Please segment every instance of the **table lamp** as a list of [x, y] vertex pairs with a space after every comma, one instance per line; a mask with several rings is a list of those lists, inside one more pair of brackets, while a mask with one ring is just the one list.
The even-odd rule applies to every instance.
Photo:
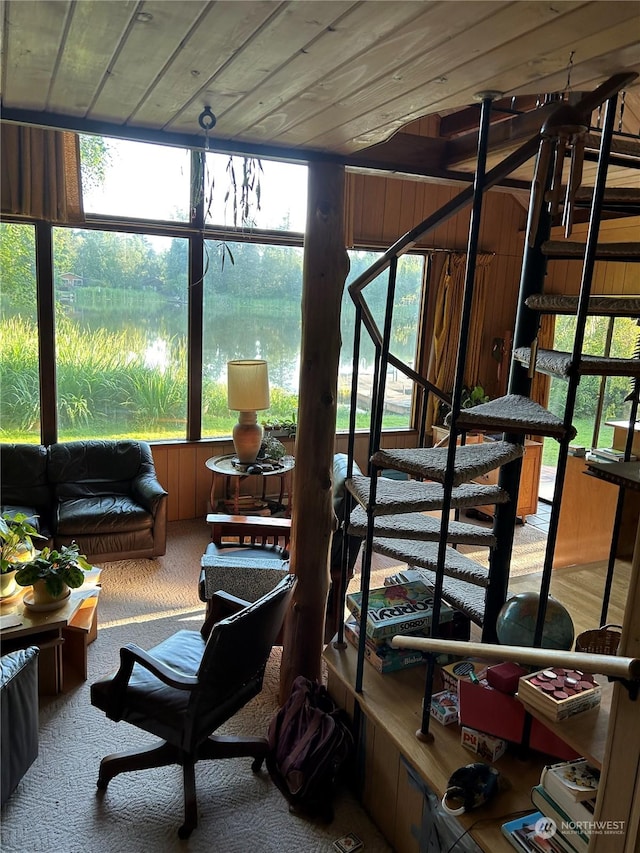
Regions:
[[239, 412], [238, 422], [233, 428], [233, 442], [238, 461], [242, 464], [250, 464], [255, 462], [262, 442], [263, 428], [257, 421], [257, 410], [268, 410], [270, 403], [267, 361], [262, 360], [234, 360], [228, 362], [228, 408]]

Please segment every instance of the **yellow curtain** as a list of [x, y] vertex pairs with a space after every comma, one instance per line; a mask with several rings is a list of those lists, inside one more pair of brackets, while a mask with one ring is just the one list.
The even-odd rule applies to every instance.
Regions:
[[[449, 254], [438, 283], [433, 331], [427, 376], [428, 380], [442, 390], [451, 393], [453, 389], [460, 331], [466, 263], [466, 255]], [[478, 372], [488, 277], [492, 255], [481, 254], [477, 256], [470, 329], [465, 370], [465, 384], [473, 386], [479, 382]], [[430, 394], [427, 415], [427, 430], [437, 421], [439, 400]]]
[[1, 169], [0, 182], [1, 208], [3, 213], [24, 215], [53, 222], [82, 222], [84, 218], [81, 187], [79, 142], [77, 134], [73, 133], [2, 123]]

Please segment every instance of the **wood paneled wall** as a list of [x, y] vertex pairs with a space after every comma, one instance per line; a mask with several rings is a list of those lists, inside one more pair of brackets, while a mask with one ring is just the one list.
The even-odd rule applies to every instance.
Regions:
[[[491, 354], [493, 338], [503, 338], [506, 331], [513, 332], [517, 303], [528, 198], [494, 189], [486, 195], [483, 205], [479, 245], [480, 251], [494, 254], [485, 308], [479, 377], [490, 397], [501, 393], [498, 375], [498, 364]], [[400, 178], [351, 173], [348, 177], [349, 234], [355, 246], [390, 246], [401, 236], [452, 199], [463, 189], [463, 185], [445, 185]], [[448, 249], [465, 253], [467, 248], [470, 208], [466, 209], [428, 234], [416, 245], [421, 248]], [[426, 326], [427, 334], [431, 324], [427, 318]], [[502, 373], [508, 372], [505, 364]]]
[[[638, 264], [610, 262], [596, 262], [591, 293], [601, 295], [640, 295], [640, 268]], [[579, 292], [581, 273], [581, 262], [565, 260], [549, 263], [545, 291], [551, 293], [575, 295]], [[599, 242], [626, 242], [637, 241], [640, 230], [640, 217], [625, 218], [605, 220], [601, 222], [599, 237]], [[587, 233], [587, 224], [579, 224], [574, 227], [571, 239], [577, 241], [585, 241]], [[561, 240], [562, 233], [561, 229], [554, 229], [553, 238]]]

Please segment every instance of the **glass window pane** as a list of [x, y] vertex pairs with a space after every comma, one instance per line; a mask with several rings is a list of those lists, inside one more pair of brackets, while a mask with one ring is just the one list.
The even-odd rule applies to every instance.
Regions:
[[[611, 447], [613, 438], [613, 427], [607, 425], [608, 420], [629, 421], [631, 401], [625, 401], [632, 388], [632, 380], [627, 377], [607, 377], [603, 383], [601, 376], [582, 376], [577, 391], [573, 422], [578, 432], [574, 442], [589, 449], [593, 446], [594, 433], [598, 411], [598, 400], [602, 400], [601, 413], [598, 425], [596, 445], [600, 447]], [[610, 350], [612, 357], [633, 358], [634, 347], [638, 338], [638, 329], [634, 318], [614, 318]], [[587, 320], [583, 350], [584, 354], [603, 355], [606, 351], [606, 341], [609, 318], [590, 316]], [[576, 323], [575, 317], [557, 316], [554, 337], [554, 348], [566, 352], [572, 352]], [[564, 413], [568, 382], [555, 377], [550, 381], [549, 410], [561, 417]], [[559, 446], [557, 442], [544, 441], [543, 464], [556, 467]]]
[[[396, 281], [390, 349], [394, 356], [409, 366], [415, 367], [415, 361], [425, 256], [406, 254], [399, 259]], [[349, 403], [351, 394], [355, 306], [345, 286], [342, 311], [342, 347], [339, 377], [338, 429], [347, 429], [349, 421]], [[388, 429], [410, 427], [413, 392], [413, 383], [395, 368], [390, 366], [387, 373], [382, 427]], [[358, 402], [357, 427], [368, 428], [370, 424], [371, 404], [375, 351], [367, 332], [362, 329], [358, 376]], [[385, 271], [364, 289], [366, 303], [381, 333], [383, 332], [389, 271]], [[354, 280], [379, 257], [380, 253], [351, 250], [349, 254], [351, 265], [347, 285]]]
[[39, 362], [36, 299], [35, 236], [34, 226], [25, 224], [0, 223], [0, 435], [5, 442], [40, 443], [40, 430]]
[[208, 266], [204, 284], [203, 395], [202, 437], [230, 435], [238, 413], [228, 411], [226, 390], [226, 362], [233, 359], [264, 358], [268, 361], [271, 404], [270, 411], [257, 414], [259, 422], [270, 419], [289, 420], [297, 415], [297, 403], [301, 330], [301, 303], [303, 250], [299, 248], [247, 243], [229, 243], [224, 263], [222, 243], [206, 242]]
[[190, 150], [104, 137], [80, 136], [80, 143], [84, 209], [87, 214], [101, 214], [126, 218], [185, 222], [189, 220], [190, 198]]
[[[242, 157], [208, 153], [206, 157], [205, 190], [205, 205], [207, 225], [304, 232], [306, 223], [307, 187], [307, 166], [266, 160], [246, 159]], [[243, 193], [243, 186], [247, 188]]]
[[55, 228], [54, 233], [54, 277], [55, 283], [57, 391], [60, 440], [87, 438], [138, 438], [146, 440], [186, 437], [187, 387], [187, 273], [188, 243], [185, 239], [112, 232]]

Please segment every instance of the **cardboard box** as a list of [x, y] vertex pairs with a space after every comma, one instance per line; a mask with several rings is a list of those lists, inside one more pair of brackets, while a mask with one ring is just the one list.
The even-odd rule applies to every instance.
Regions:
[[[466, 680], [458, 681], [458, 703], [460, 724], [495, 736], [514, 743], [521, 743], [524, 728], [525, 710], [521, 702], [514, 697], [496, 690], [489, 685], [485, 678], [478, 685]], [[580, 756], [562, 740], [537, 720], [533, 718], [529, 743], [532, 749], [567, 760]]]
[[478, 679], [485, 677], [487, 666], [485, 662], [473, 659], [456, 660], [441, 667], [442, 680], [444, 689], [457, 693], [457, 689], [458, 681], [463, 679], [473, 681], [474, 677]]
[[458, 722], [458, 697], [456, 693], [446, 690], [432, 695], [430, 712], [433, 717], [444, 726]]
[[463, 726], [461, 730], [461, 745], [466, 748], [477, 754], [481, 757], [491, 762], [495, 761], [503, 755], [507, 747], [507, 741], [469, 727]]

